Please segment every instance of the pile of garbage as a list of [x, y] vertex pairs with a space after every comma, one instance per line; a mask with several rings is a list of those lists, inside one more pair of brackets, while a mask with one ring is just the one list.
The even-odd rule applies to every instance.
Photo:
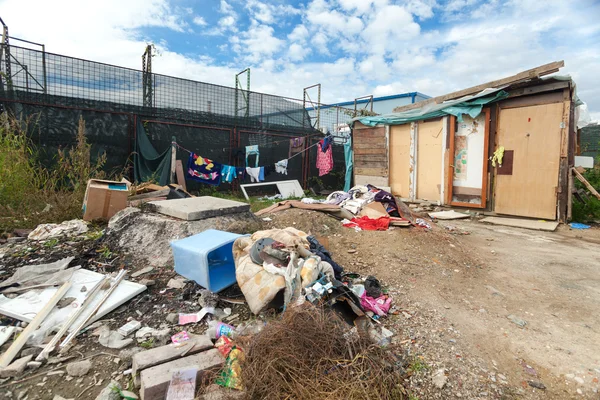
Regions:
[[414, 221], [409, 208], [401, 201], [388, 192], [371, 185], [360, 185], [354, 187], [347, 192], [343, 191], [332, 192], [325, 200], [318, 200], [311, 198], [304, 198], [300, 201], [289, 200], [281, 202], [255, 213], [258, 216], [283, 210], [292, 207], [324, 212], [328, 213], [341, 220], [343, 225], [358, 231], [365, 230], [386, 230], [391, 226], [407, 227], [412, 225], [423, 226]]

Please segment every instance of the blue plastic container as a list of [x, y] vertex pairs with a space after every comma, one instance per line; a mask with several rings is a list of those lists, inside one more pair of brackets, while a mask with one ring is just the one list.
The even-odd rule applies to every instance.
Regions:
[[193, 280], [206, 289], [216, 293], [230, 286], [236, 282], [235, 267], [232, 251], [233, 242], [242, 235], [211, 229], [180, 240], [170, 242], [174, 254], [175, 272], [188, 279]]

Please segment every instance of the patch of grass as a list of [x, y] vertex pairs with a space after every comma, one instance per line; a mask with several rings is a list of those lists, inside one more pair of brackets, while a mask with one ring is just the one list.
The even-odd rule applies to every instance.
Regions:
[[139, 346], [146, 349], [154, 348], [155, 340], [153, 336], [145, 341], [140, 343]]
[[96, 250], [96, 251], [99, 255], [105, 259], [108, 259], [112, 257], [113, 255], [112, 251], [110, 249], [107, 245], [105, 245]]
[[409, 371], [416, 372], [426, 370], [430, 367], [419, 357], [415, 357], [410, 364], [408, 368]]
[[[46, 167], [40, 160], [39, 153], [27, 135], [35, 130], [39, 121], [33, 116], [24, 121], [4, 116], [0, 122], [0, 232], [9, 231], [15, 228], [33, 228], [41, 223], [59, 222], [81, 217], [81, 208], [88, 180], [92, 178], [107, 178], [102, 169], [106, 160], [106, 155], [102, 155], [92, 164], [90, 154], [91, 145], [87, 143], [85, 124], [84, 120], [80, 118], [76, 138], [76, 142], [73, 147], [59, 150], [52, 167]], [[51, 206], [45, 211], [47, 204]]]
[[97, 240], [103, 237], [104, 233], [102, 230], [98, 230], [96, 231], [89, 231], [86, 235], [86, 239], [91, 240]]
[[59, 240], [55, 238], [49, 240], [44, 243], [44, 247], [48, 248], [52, 248], [56, 246], [59, 242]]

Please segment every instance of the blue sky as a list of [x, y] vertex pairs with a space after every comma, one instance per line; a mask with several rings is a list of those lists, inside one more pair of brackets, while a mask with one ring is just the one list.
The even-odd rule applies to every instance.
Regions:
[[235, 73], [249, 66], [252, 70], [251, 89], [296, 98], [302, 98], [302, 88], [321, 82], [323, 101], [332, 103], [370, 94], [378, 96], [415, 91], [435, 96], [502, 77], [549, 62], [564, 59], [566, 66], [560, 73], [571, 74], [577, 82], [579, 95], [588, 105], [594, 119], [600, 119], [600, 88], [597, 77], [600, 66], [600, 2], [589, 0], [558, 1], [554, 0], [404, 0], [316, 0], [294, 1], [272, 0], [114, 0], [94, 1], [0, 0], [0, 15], [9, 26], [12, 35], [44, 43], [48, 51], [140, 69], [140, 57], [146, 43], [154, 43], [161, 54], [152, 61], [155, 72], [232, 86]]

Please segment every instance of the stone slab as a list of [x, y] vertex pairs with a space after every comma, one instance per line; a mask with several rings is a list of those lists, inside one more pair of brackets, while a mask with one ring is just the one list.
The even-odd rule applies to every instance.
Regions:
[[487, 217], [480, 220], [482, 222], [498, 225], [543, 231], [555, 231], [559, 223], [555, 221], [534, 220], [515, 218]]
[[208, 196], [201, 196], [192, 198], [178, 199], [149, 202], [150, 207], [155, 211], [162, 214], [188, 221], [193, 221], [232, 214], [247, 212], [250, 210], [250, 205], [246, 203], [225, 199]]
[[196, 382], [200, 381], [206, 371], [219, 369], [223, 366], [225, 359], [217, 349], [212, 349], [205, 352], [202, 352], [143, 370], [141, 374], [141, 384], [140, 395], [142, 400], [163, 400], [166, 396], [173, 372], [185, 369], [197, 368], [197, 373]]
[[446, 220], [463, 219], [471, 217], [467, 214], [462, 213], [454, 211], [455, 210], [451, 210], [447, 211], [433, 212], [429, 213], [430, 218], [435, 218], [441, 220]]
[[135, 375], [145, 369], [164, 363], [180, 358], [182, 354], [191, 355], [210, 349], [214, 347], [212, 341], [205, 335], [195, 335], [190, 338], [189, 342], [194, 343], [192, 348], [188, 352], [189, 345], [178, 347], [172, 344], [154, 348], [134, 354], [132, 358], [132, 375]]
[[18, 359], [6, 367], [0, 370], [0, 378], [6, 378], [17, 377], [21, 375], [24, 371], [27, 366], [27, 364], [33, 357], [32, 355], [28, 355], [28, 356]]

